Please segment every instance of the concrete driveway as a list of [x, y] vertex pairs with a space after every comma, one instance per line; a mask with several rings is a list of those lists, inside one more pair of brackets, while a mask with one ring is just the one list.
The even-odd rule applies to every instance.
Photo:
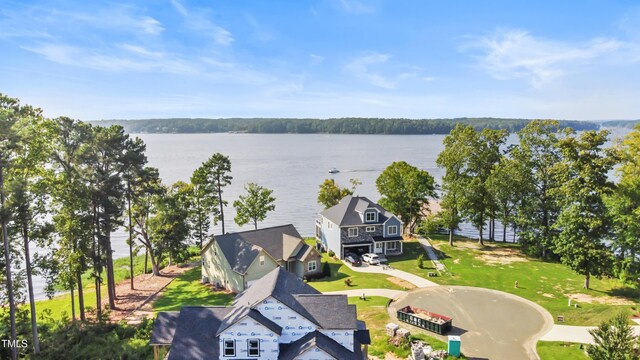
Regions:
[[[453, 331], [447, 335], [461, 335], [462, 352], [468, 357], [475, 359], [539, 359], [535, 350], [535, 344], [539, 338], [553, 327], [553, 320], [550, 314], [538, 305], [525, 299], [503, 292], [481, 288], [454, 286], [440, 286], [412, 290], [395, 300], [388, 309], [391, 317], [398, 324], [414, 331], [418, 329], [408, 324], [398, 321], [396, 317], [396, 310], [405, 306], [410, 305], [453, 318]], [[440, 336], [434, 333], [428, 333], [445, 341], [447, 336]]]

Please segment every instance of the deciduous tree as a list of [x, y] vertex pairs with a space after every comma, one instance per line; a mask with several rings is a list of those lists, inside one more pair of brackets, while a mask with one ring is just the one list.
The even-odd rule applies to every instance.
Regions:
[[272, 196], [273, 190], [261, 186], [255, 183], [249, 183], [244, 186], [247, 195], [240, 195], [238, 200], [234, 201], [233, 205], [236, 210], [235, 222], [241, 227], [249, 222], [252, 222], [256, 231], [258, 222], [265, 219], [268, 212], [275, 210], [275, 198]]
[[338, 204], [342, 198], [349, 195], [353, 195], [355, 187], [359, 184], [358, 179], [351, 179], [353, 185], [351, 189], [345, 187], [341, 187], [336, 183], [334, 179], [325, 179], [323, 183], [319, 186], [320, 188], [318, 195], [317, 201], [326, 208], [329, 208]]
[[377, 188], [382, 197], [378, 203], [401, 218], [406, 228], [411, 232], [413, 231], [424, 210], [428, 205], [429, 198], [436, 198], [434, 178], [427, 171], [421, 170], [403, 161], [392, 163], [380, 174], [376, 181]]
[[562, 208], [555, 226], [559, 231], [554, 250], [560, 255], [561, 261], [578, 273], [585, 276], [584, 288], [588, 289], [591, 276], [600, 276], [609, 272], [611, 268], [612, 254], [604, 242], [609, 233], [611, 223], [607, 209], [604, 202], [604, 196], [612, 194], [614, 186], [608, 177], [608, 173], [613, 167], [616, 161], [616, 157], [612, 151], [603, 148], [608, 136], [608, 131], [586, 131], [577, 136], [572, 136], [560, 141], [560, 146], [564, 159], [561, 165], [562, 184], [559, 189], [562, 199]]

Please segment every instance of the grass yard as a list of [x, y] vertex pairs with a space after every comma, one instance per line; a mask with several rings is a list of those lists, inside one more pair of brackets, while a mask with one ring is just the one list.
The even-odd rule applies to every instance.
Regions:
[[210, 286], [204, 285], [200, 283], [201, 277], [201, 267], [198, 266], [185, 272], [172, 281], [152, 304], [154, 311], [173, 311], [180, 310], [181, 306], [196, 305], [200, 306], [213, 305], [228, 305], [232, 302], [234, 295], [222, 292], [216, 292], [212, 290]]
[[[322, 262], [328, 262], [331, 269], [331, 276], [319, 279], [315, 279], [307, 283], [322, 292], [331, 291], [376, 288], [394, 289], [401, 290], [406, 290], [414, 288], [414, 286], [399, 279], [381, 274], [362, 273], [351, 270], [339, 260], [328, 257], [327, 253], [322, 253]], [[346, 279], [351, 279], [351, 287], [345, 284]]]
[[[506, 244], [498, 242], [486, 242], [484, 247], [480, 248], [475, 240], [456, 238], [453, 247], [449, 246], [447, 235], [432, 235], [432, 244], [440, 253], [440, 261], [447, 267], [447, 274], [429, 279], [441, 284], [473, 286], [499, 290], [514, 294], [536, 302], [549, 311], [556, 321], [559, 314], [564, 316], [564, 325], [596, 325], [610, 318], [620, 311], [626, 310], [632, 313], [638, 313], [637, 309], [640, 292], [637, 288], [632, 288], [615, 279], [591, 279], [591, 290], [582, 289], [584, 278], [562, 264], [545, 262], [522, 255], [517, 244]], [[406, 252], [403, 256], [389, 259], [394, 267], [422, 276], [433, 269], [418, 269], [415, 261], [420, 247], [419, 243], [415, 240], [405, 242], [404, 247]], [[572, 296], [580, 307], [568, 307], [568, 296]], [[432, 266], [429, 261], [425, 261], [425, 266]], [[519, 287], [515, 289], [515, 281], [519, 282]]]
[[576, 360], [589, 359], [585, 352], [580, 348], [581, 344], [572, 343], [539, 341], [537, 344], [537, 351], [541, 360], [562, 360], [569, 359]]
[[[349, 303], [357, 306], [358, 319], [366, 322], [367, 327], [370, 331], [372, 344], [369, 348], [369, 355], [384, 359], [386, 353], [392, 353], [399, 358], [403, 359], [408, 358], [410, 350], [410, 346], [396, 347], [388, 342], [389, 337], [386, 335], [385, 328], [386, 324], [392, 321], [387, 312], [386, 307], [389, 299], [381, 297], [369, 297], [365, 300], [355, 297], [349, 297]], [[447, 343], [422, 333], [412, 333], [411, 338], [416, 340], [420, 340], [427, 343], [435, 349], [447, 349]], [[451, 360], [456, 358], [449, 357]]]

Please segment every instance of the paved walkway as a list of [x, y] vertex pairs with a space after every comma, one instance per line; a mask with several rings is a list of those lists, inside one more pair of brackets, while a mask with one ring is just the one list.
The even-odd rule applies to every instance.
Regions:
[[430, 287], [438, 286], [438, 284], [418, 276], [401, 270], [388, 268], [383, 268], [383, 266], [377, 265], [371, 265], [364, 263], [361, 266], [357, 267], [352, 266], [346, 262], [342, 261], [347, 267], [356, 272], [369, 273], [376, 273], [383, 274], [396, 277], [409, 282], [419, 288]]
[[357, 290], [346, 290], [326, 292], [323, 294], [337, 294], [346, 295], [350, 297], [356, 297], [354, 296], [360, 297], [364, 294], [366, 297], [373, 296], [377, 296], [384, 297], [392, 299], [395, 299], [406, 293], [405, 291], [388, 289], [361, 289]]
[[439, 260], [432, 246], [428, 240], [423, 237], [419, 235], [415, 235], [418, 241], [425, 250], [427, 253], [428, 257], [433, 263], [437, 271], [441, 272], [446, 271], [446, 267]]
[[[592, 344], [593, 342], [593, 337], [589, 334], [589, 330], [596, 327], [580, 326], [559, 325], [555, 324], [550, 331], [543, 336], [540, 340], [545, 341], [560, 341], [577, 343]], [[640, 336], [640, 326], [632, 326], [633, 329], [636, 336]]]

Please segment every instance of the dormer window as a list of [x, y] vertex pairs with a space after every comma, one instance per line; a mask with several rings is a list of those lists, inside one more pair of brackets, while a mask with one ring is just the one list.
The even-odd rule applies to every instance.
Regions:
[[365, 221], [368, 222], [372, 222], [376, 221], [376, 213], [374, 212], [366, 212], [365, 215]]

